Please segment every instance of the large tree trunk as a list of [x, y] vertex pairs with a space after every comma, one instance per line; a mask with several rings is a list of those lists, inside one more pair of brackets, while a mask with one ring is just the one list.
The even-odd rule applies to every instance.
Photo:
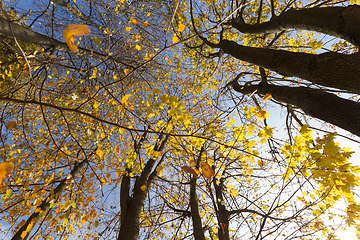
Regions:
[[[223, 205], [224, 197], [223, 199], [224, 184], [223, 186], [224, 179], [218, 179], [214, 178], [213, 180], [213, 184], [215, 188], [216, 197], [217, 201], [218, 213], [218, 222], [219, 220], [218, 226], [219, 224], [218, 230], [218, 234], [219, 240], [230, 240], [229, 229], [229, 214], [224, 204]], [[217, 184], [217, 181], [219, 181], [219, 184]]]
[[[121, 207], [121, 223], [120, 230], [117, 240], [137, 240], [139, 235], [140, 223], [140, 216], [144, 203], [146, 196], [151, 185], [155, 178], [154, 176], [158, 174], [156, 169], [151, 173], [156, 162], [156, 158], [151, 158], [146, 164], [140, 176], [137, 180], [134, 187], [132, 197], [129, 196], [129, 190], [130, 180], [129, 176], [123, 176], [121, 187], [120, 205]], [[167, 135], [163, 140], [161, 136], [156, 144], [154, 148], [155, 151], [162, 151], [166, 144], [168, 139]], [[165, 155], [164, 154], [160, 162], [163, 160]]]
[[196, 177], [192, 177], [191, 181], [190, 182], [190, 198], [191, 214], [193, 225], [193, 229], [194, 239], [197, 240], [205, 240], [204, 232], [203, 230], [201, 218], [199, 211], [198, 204], [198, 200], [196, 194]]
[[264, 68], [270, 69], [283, 75], [286, 76], [298, 77], [312, 82], [312, 83], [328, 87], [346, 90], [350, 92], [360, 94], [360, 83], [359, 79], [360, 65], [360, 53], [357, 53], [348, 55], [331, 52], [317, 55], [297, 52], [289, 52], [289, 51], [249, 47], [240, 45], [233, 41], [223, 40], [218, 44], [207, 43], [211, 46], [223, 49], [224, 52], [240, 60], [255, 64]]
[[281, 14], [277, 17], [273, 17], [270, 21], [264, 23], [252, 25], [244, 23], [244, 21], [240, 18], [236, 18], [231, 20], [227, 23], [241, 32], [246, 33], [259, 34], [279, 32], [280, 31], [290, 29], [297, 29], [315, 31], [341, 38], [346, 40], [359, 47], [360, 45], [360, 6], [353, 5], [346, 7], [336, 7], [314, 8], [295, 10], [297, 9], [291, 9]]
[[314, 117], [335, 125], [348, 131], [360, 137], [360, 103], [344, 99], [330, 93], [327, 93], [321, 90], [302, 87], [296, 87], [278, 86], [262, 84], [240, 87], [235, 80], [231, 83], [235, 91], [245, 94], [252, 92], [257, 89], [257, 93], [262, 94], [270, 93], [272, 97], [282, 102], [290, 104], [302, 109], [307, 114]]
[[[67, 44], [47, 36], [33, 31], [21, 25], [12, 22], [9, 25], [9, 21], [4, 18], [0, 16], [0, 33], [8, 36], [13, 37], [27, 43], [33, 43], [42, 46], [50, 47], [60, 51], [71, 52]], [[92, 51], [79, 47], [77, 54], [84, 56], [93, 57], [93, 56], [103, 60], [109, 59], [120, 62], [120, 61], [115, 59], [111, 57], [98, 52]]]

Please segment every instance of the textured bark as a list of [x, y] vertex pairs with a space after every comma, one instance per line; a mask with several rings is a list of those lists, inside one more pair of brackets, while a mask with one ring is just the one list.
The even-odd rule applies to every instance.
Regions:
[[320, 90], [302, 87], [291, 87], [283, 86], [265, 85], [265, 84], [245, 86], [241, 89], [237, 82], [233, 81], [231, 84], [235, 90], [244, 94], [250, 93], [257, 89], [257, 94], [263, 94], [270, 93], [272, 97], [282, 102], [293, 105], [303, 110], [307, 114], [314, 117], [335, 125], [348, 131], [360, 137], [360, 103], [344, 99], [330, 93]]
[[[135, 183], [133, 191], [133, 195], [131, 198], [128, 191], [129, 183], [127, 177], [123, 178], [121, 189], [125, 191], [120, 192], [123, 194], [128, 194], [120, 196], [120, 202], [122, 211], [120, 231], [117, 240], [137, 240], [138, 238], [140, 226], [140, 216], [144, 203], [147, 194], [150, 187], [151, 183], [155, 178], [151, 176], [151, 172], [155, 164], [156, 160], [155, 158], [151, 158], [146, 164], [140, 176]], [[161, 140], [161, 136], [154, 148], [155, 151], [162, 151], [168, 139], [168, 135], [165, 139]], [[146, 186], [145, 190], [141, 189], [144, 185]], [[123, 188], [123, 184], [125, 185]]]
[[[69, 48], [67, 44], [47, 36], [35, 32], [21, 25], [14, 23], [9, 24], [9, 22], [4, 18], [0, 16], [0, 33], [8, 36], [13, 37], [24, 42], [37, 44], [37, 45], [49, 47], [53, 48], [56, 50], [68, 52], [73, 52]], [[117, 62], [123, 63], [119, 60], [103, 54], [93, 51], [92, 51], [79, 47], [77, 54], [84, 56], [91, 57], [95, 57], [104, 60], [110, 59]], [[11, 24], [11, 29], [10, 27]]]
[[[53, 202], [57, 202], [61, 194], [66, 188], [69, 184], [67, 180], [69, 179], [65, 178], [54, 190], [54, 193], [48, 197], [43, 200], [39, 207], [42, 211], [35, 213], [35, 212], [30, 216], [26, 222], [16, 233], [11, 240], [24, 240], [28, 238], [32, 230], [36, 227], [37, 223], [41, 220], [42, 216], [50, 209], [50, 204]], [[85, 165], [87, 164], [88, 160], [86, 159], [74, 166], [73, 170], [71, 172], [72, 177], [74, 178]], [[21, 238], [21, 235], [27, 230], [28, 230], [25, 236]], [[53, 201], [49, 201], [48, 199], [53, 199]]]
[[120, 195], [120, 199], [121, 217], [121, 222], [124, 222], [125, 217], [127, 213], [127, 209], [128, 205], [130, 188], [130, 177], [127, 172], [126, 174], [123, 175], [121, 184]]
[[360, 94], [360, 83], [359, 79], [360, 65], [360, 53], [357, 53], [348, 55], [331, 52], [318, 55], [280, 50], [261, 48], [248, 47], [240, 45], [233, 41], [223, 40], [218, 44], [213, 44], [212, 46], [223, 49], [224, 52], [240, 60], [255, 64], [264, 68], [270, 69], [283, 75], [286, 76], [298, 77], [310, 81], [315, 84], [349, 91], [350, 92]]
[[215, 187], [216, 199], [219, 199], [217, 200], [218, 214], [219, 222], [220, 226], [218, 228], [218, 234], [219, 240], [230, 240], [229, 229], [229, 215], [227, 210], [224, 204], [222, 204], [223, 200], [223, 192], [224, 188], [223, 183], [223, 179], [221, 179], [219, 184], [220, 185], [216, 184], [217, 179], [215, 178], [214, 177], [213, 182], [213, 183]]
[[353, 5], [346, 7], [336, 7], [314, 8], [295, 10], [297, 9], [291, 9], [283, 13], [276, 17], [274, 17], [269, 21], [264, 23], [252, 25], [246, 24], [240, 19], [232, 19], [227, 23], [241, 32], [246, 33], [259, 34], [279, 32], [280, 31], [290, 29], [295, 29], [315, 31], [341, 38], [346, 40], [357, 46], [360, 46], [360, 6]]
[[200, 213], [199, 215], [198, 200], [196, 194], [196, 177], [193, 177], [190, 182], [190, 198], [191, 214], [193, 225], [193, 229], [194, 239], [197, 240], [205, 240], [204, 232], [203, 230], [201, 218]]

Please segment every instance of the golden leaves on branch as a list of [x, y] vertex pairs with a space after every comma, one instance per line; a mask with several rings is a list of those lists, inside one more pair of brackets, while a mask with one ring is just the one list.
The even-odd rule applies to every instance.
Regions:
[[67, 26], [63, 32], [63, 35], [66, 42], [69, 47], [73, 52], [77, 52], [78, 47], [75, 43], [75, 41], [74, 37], [76, 37], [84, 35], [86, 36], [90, 34], [90, 30], [87, 25], [86, 25], [75, 24]]

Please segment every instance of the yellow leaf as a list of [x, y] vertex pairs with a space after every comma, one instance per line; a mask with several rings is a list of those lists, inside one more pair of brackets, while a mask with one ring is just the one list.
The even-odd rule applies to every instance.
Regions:
[[13, 170], [14, 166], [12, 162], [7, 161], [0, 163], [0, 187], [5, 185], [3, 184], [4, 179], [10, 177], [13, 172]]
[[105, 132], [102, 132], [100, 135], [103, 140], [106, 136]]
[[143, 27], [146, 28], [149, 26], [149, 22], [147, 21], [146, 20], [143, 24]]
[[179, 42], [179, 38], [175, 35], [174, 36], [172, 39], [173, 43], [175, 43]]
[[142, 185], [141, 188], [142, 191], [145, 191], [146, 187], [146, 185]]
[[124, 71], [125, 75], [128, 75], [129, 73], [129, 69], [125, 69]]
[[137, 45], [134, 47], [138, 50], [141, 50], [141, 47], [138, 45]]
[[26, 231], [23, 231], [21, 235], [21, 238], [24, 239], [26, 237], [27, 233]]
[[127, 27], [124, 29], [128, 32], [130, 32], [131, 28], [132, 27]]
[[112, 34], [107, 26], [106, 29], [105, 28], [104, 33], [111, 37], [112, 35]]
[[103, 164], [99, 164], [98, 170], [99, 169], [101, 172], [104, 168], [104, 165]]
[[131, 19], [131, 23], [132, 25], [136, 25], [138, 22], [136, 19], [132, 18]]
[[192, 167], [196, 167], [196, 162], [194, 160], [190, 159], [189, 161], [189, 165]]
[[205, 177], [209, 179], [214, 176], [214, 172], [213, 170], [207, 162], [204, 162], [201, 167], [202, 171], [202, 172], [204, 176]]
[[272, 99], [272, 95], [268, 93], [264, 96], [263, 101], [264, 104], [267, 100], [271, 100]]
[[131, 95], [132, 94], [127, 94], [129, 95], [126, 95], [122, 98], [121, 103], [126, 107], [128, 107], [128, 100]]
[[74, 41], [75, 41], [74, 37], [76, 37], [84, 35], [86, 36], [90, 34], [90, 31], [87, 25], [73, 24], [75, 25], [70, 25], [63, 31], [63, 35], [66, 42], [69, 47], [73, 52], [77, 52], [78, 47], [75, 45]]
[[101, 45], [101, 40], [96, 36], [95, 36], [92, 38], [96, 45], [99, 46]]
[[80, 221], [81, 221], [82, 224], [85, 224], [88, 220], [86, 216], [83, 216]]
[[96, 153], [101, 159], [103, 156], [103, 152], [99, 147], [96, 151]]
[[121, 176], [121, 170], [119, 169], [115, 171], [116, 176], [119, 177]]
[[119, 14], [119, 8], [117, 7], [116, 6], [115, 10], [114, 10], [117, 15]]
[[183, 24], [179, 24], [178, 29], [179, 32], [183, 32], [185, 30], [186, 26]]

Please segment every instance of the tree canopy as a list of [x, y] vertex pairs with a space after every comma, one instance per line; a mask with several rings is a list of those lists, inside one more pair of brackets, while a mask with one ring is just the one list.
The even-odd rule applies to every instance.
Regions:
[[[10, 239], [190, 239], [338, 239], [343, 230], [351, 228], [360, 236], [360, 205], [357, 190], [360, 184], [359, 169], [350, 159], [357, 152], [337, 142], [344, 137], [359, 145], [360, 127], [359, 79], [360, 57], [360, 7], [357, 1], [307, 1], [245, 0], [153, 1], [43, 0], [30, 3], [0, 0], [0, 156], [0, 212], [1, 218], [0, 235]], [[275, 108], [282, 112], [282, 119], [271, 112]]]

